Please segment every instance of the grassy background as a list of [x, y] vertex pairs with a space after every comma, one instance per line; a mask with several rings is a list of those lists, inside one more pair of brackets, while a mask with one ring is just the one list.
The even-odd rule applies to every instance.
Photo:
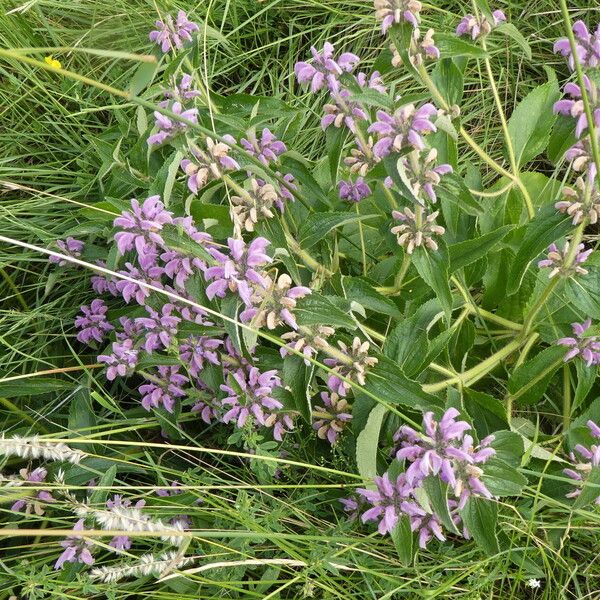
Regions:
[[[284, 467], [279, 489], [260, 488], [269, 478], [263, 465], [190, 451], [163, 457], [143, 445], [160, 440], [160, 424], [138, 408], [123, 414], [108, 388], [92, 378], [90, 387], [83, 387], [79, 370], [61, 376], [73, 384], [70, 392], [14, 399], [5, 385], [0, 412], [4, 432], [32, 421], [32, 430], [56, 429], [56, 425], [105, 434], [126, 427], [142, 449], [112, 448], [126, 465], [127, 476], [117, 482], [125, 491], [143, 493], [149, 479], [165, 484], [175, 478], [195, 488], [185, 495], [153, 502], [160, 515], [177, 515], [197, 495], [203, 502], [190, 509], [209, 529], [232, 531], [230, 538], [202, 539], [203, 562], [262, 560], [266, 563], [208, 570], [160, 589], [150, 581], [87, 589], [39, 567], [57, 555], [56, 541], [44, 537], [32, 548], [21, 537], [3, 543], [11, 551], [0, 575], [0, 600], [14, 593], [19, 597], [314, 598], [599, 598], [600, 567], [594, 561], [600, 528], [584, 528], [560, 507], [544, 507], [535, 488], [528, 490], [520, 515], [506, 511], [502, 524], [510, 545], [500, 557], [486, 562], [472, 543], [448, 553], [449, 546], [421, 555], [416, 569], [403, 569], [388, 538], [361, 535], [348, 526], [334, 527], [331, 505], [341, 490], [323, 488], [340, 482], [327, 468], [353, 471], [340, 455], [321, 457], [322, 472], [306, 467]], [[155, 3], [149, 0], [3, 0], [0, 17], [0, 48], [69, 47], [73, 50], [41, 52], [37, 57], [53, 54], [68, 69], [119, 88], [127, 88], [138, 66], [134, 63], [80, 52], [81, 47], [144, 53], [150, 50], [147, 34], [158, 14], [183, 8], [201, 25], [200, 46], [203, 78], [210, 89], [219, 94], [245, 93], [274, 96], [306, 109], [287, 145], [313, 159], [324, 143], [319, 124], [320, 99], [300, 92], [293, 80], [293, 64], [327, 39], [363, 57], [366, 71], [381, 53], [381, 40], [370, 2], [359, 0], [217, 0]], [[102, 166], [118, 128], [135, 121], [135, 109], [98, 90], [15, 61], [0, 62], [0, 234], [44, 246], [85, 225], [72, 201], [88, 204], [103, 199]], [[40, 255], [0, 245], [0, 379], [75, 366], [89, 361], [73, 348], [72, 319], [79, 306], [92, 298], [85, 273], [73, 269], [57, 276]], [[546, 79], [545, 66], [559, 69], [559, 80], [565, 76], [563, 62], [552, 54], [552, 41], [564, 34], [558, 6], [553, 0], [498, 2], [493, 7], [502, 8], [533, 46], [532, 62], [500, 45], [493, 51], [500, 90], [508, 112], [531, 87]], [[500, 152], [501, 135], [491, 96], [479, 71], [470, 69], [462, 112], [477, 141]], [[443, 31], [454, 27], [468, 3], [456, 1], [427, 4], [423, 24]], [[95, 424], [78, 423], [71, 406], [89, 400], [90, 389], [104, 408]], [[572, 0], [573, 18], [583, 17], [592, 27], [600, 20], [600, 10], [587, 0]], [[541, 508], [557, 511], [553, 528], [541, 527], [536, 511]], [[314, 464], [315, 447], [306, 441], [293, 459]], [[412, 89], [401, 73], [385, 76], [403, 94]], [[273, 558], [305, 561], [307, 568], [267, 564]], [[543, 589], [534, 593], [525, 586], [527, 577], [543, 578]], [[519, 558], [525, 552], [543, 565], [541, 574]], [[92, 450], [101, 457], [108, 447], [96, 442]], [[39, 527], [44, 517], [28, 517], [30, 527]], [[202, 440], [192, 436], [186, 443], [200, 448]], [[103, 470], [100, 461], [95, 472], [84, 473], [88, 480]], [[66, 510], [61, 526], [71, 527]], [[562, 537], [570, 527], [570, 544]]]

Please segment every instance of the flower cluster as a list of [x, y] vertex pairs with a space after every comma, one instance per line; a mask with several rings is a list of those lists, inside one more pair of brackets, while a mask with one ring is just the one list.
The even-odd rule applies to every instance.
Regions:
[[579, 244], [576, 249], [572, 260], [568, 260], [570, 253], [570, 244], [566, 242], [561, 251], [555, 244], [551, 244], [548, 249], [548, 254], [546, 258], [538, 262], [538, 268], [551, 268], [549, 279], [559, 275], [563, 277], [569, 277], [577, 275], [587, 275], [588, 271], [579, 265], [586, 261], [594, 249], [585, 250], [584, 244]]
[[557, 340], [557, 344], [571, 348], [565, 355], [564, 360], [566, 362], [578, 356], [583, 360], [588, 367], [595, 365], [600, 364], [600, 342], [595, 335], [586, 335], [587, 330], [591, 327], [591, 319], [587, 319], [584, 323], [572, 323], [572, 329], [575, 337], [565, 337]]
[[405, 247], [407, 253], [412, 254], [415, 248], [423, 246], [434, 251], [438, 249], [438, 245], [434, 238], [435, 235], [440, 235], [445, 232], [445, 228], [436, 223], [436, 219], [440, 211], [436, 211], [428, 214], [420, 206], [416, 206], [414, 212], [407, 207], [405, 207], [403, 212], [399, 211], [392, 211], [393, 218], [398, 220], [403, 224], [395, 226], [391, 229], [391, 233], [396, 234], [398, 244]]
[[[572, 452], [570, 456], [572, 467], [562, 470], [566, 475], [577, 482], [577, 488], [573, 491], [567, 494], [567, 498], [577, 498], [581, 493], [581, 485], [591, 473], [592, 469], [600, 467], [600, 445], [594, 444], [589, 447], [577, 444], [574, 449], [581, 457], [583, 461], [577, 459], [576, 455]], [[591, 420], [588, 420], [587, 425], [592, 436], [597, 439], [600, 439], [600, 426]], [[594, 502], [600, 505], [600, 492]]]
[[506, 20], [505, 14], [500, 10], [495, 10], [492, 14], [492, 19], [491, 21], [483, 14], [476, 16], [469, 14], [463, 17], [456, 29], [456, 34], [459, 36], [469, 36], [474, 40], [489, 34], [495, 26], [496, 27]]
[[[68, 237], [64, 240], [57, 240], [55, 243], [60, 253], [67, 256], [75, 258], [80, 258], [85, 245], [84, 242], [78, 240], [72, 237]], [[51, 256], [49, 258], [49, 262], [56, 264], [59, 266], [67, 266], [68, 261], [58, 256]]]
[[334, 392], [321, 392], [320, 397], [324, 406], [315, 406], [313, 413], [313, 429], [316, 430], [318, 437], [322, 439], [327, 439], [331, 445], [335, 444], [339, 435], [352, 419], [351, 408], [346, 398], [340, 396]]
[[370, 343], [366, 341], [363, 342], [359, 337], [355, 337], [351, 346], [347, 346], [344, 342], [338, 340], [338, 345], [341, 352], [341, 356], [334, 358], [328, 358], [324, 360], [325, 364], [333, 370], [329, 374], [327, 384], [329, 389], [333, 392], [341, 396], [346, 396], [351, 389], [351, 385], [348, 380], [356, 382], [361, 385], [365, 385], [366, 381], [365, 378], [367, 371], [378, 363], [377, 358], [369, 356]]
[[382, 27], [382, 33], [385, 35], [387, 31], [392, 25], [404, 22], [410, 23], [414, 28], [418, 27], [419, 21], [419, 14], [422, 8], [421, 2], [417, 0], [375, 0], [374, 3], [376, 18], [381, 21]]
[[[36, 492], [35, 496], [29, 496], [18, 500], [11, 506], [11, 510], [15, 512], [19, 512], [24, 510], [26, 514], [34, 513], [39, 516], [44, 515], [44, 510], [43, 506], [45, 503], [54, 502], [55, 500], [50, 492], [46, 490], [41, 490]], [[23, 484], [38, 484], [44, 482], [47, 476], [47, 470], [41, 466], [31, 471], [22, 468], [19, 472]]]
[[554, 52], [559, 53], [563, 56], [568, 58], [568, 63], [572, 71], [575, 69], [575, 59], [584, 67], [594, 68], [600, 65], [600, 25], [594, 33], [590, 33], [586, 25], [583, 21], [579, 20], [574, 23], [572, 28], [575, 39], [575, 56], [568, 38], [562, 38], [556, 41], [554, 45]]
[[170, 14], [164, 20], [157, 20], [155, 23], [157, 29], [150, 32], [149, 37], [150, 40], [160, 46], [162, 52], [166, 53], [172, 50], [181, 50], [184, 46], [184, 42], [190, 42], [192, 39], [192, 34], [200, 29], [197, 24], [188, 20], [187, 15], [183, 10], [180, 10], [175, 21]]

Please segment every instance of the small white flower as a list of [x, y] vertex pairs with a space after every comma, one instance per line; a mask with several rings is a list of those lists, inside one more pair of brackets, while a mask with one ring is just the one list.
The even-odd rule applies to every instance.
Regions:
[[541, 581], [537, 579], [532, 578], [527, 581], [527, 585], [529, 588], [536, 589], [540, 589], [541, 587]]
[[27, 437], [15, 436], [11, 438], [5, 438], [3, 434], [0, 438], [0, 454], [8, 456], [17, 456], [24, 459], [35, 459], [42, 458], [46, 460], [57, 461], [67, 461], [77, 465], [86, 455], [83, 451], [73, 449], [63, 443], [54, 443], [50, 441], [40, 441], [38, 436]]

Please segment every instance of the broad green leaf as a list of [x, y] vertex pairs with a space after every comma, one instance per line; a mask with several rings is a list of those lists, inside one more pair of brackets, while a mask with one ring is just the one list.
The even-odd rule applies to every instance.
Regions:
[[329, 127], [326, 131], [326, 140], [327, 154], [329, 162], [331, 181], [332, 186], [337, 185], [337, 176], [341, 158], [341, 153], [346, 139], [347, 133], [345, 127]]
[[479, 437], [483, 438], [499, 430], [506, 429], [508, 426], [505, 406], [503, 405], [501, 401], [488, 394], [468, 388], [464, 390], [464, 406], [471, 419]]
[[451, 105], [459, 104], [463, 96], [464, 84], [463, 76], [460, 70], [450, 58], [445, 58], [438, 61], [431, 75], [436, 86], [448, 104]]
[[533, 404], [542, 397], [552, 377], [562, 364], [565, 352], [565, 348], [561, 346], [550, 346], [542, 351], [513, 371], [508, 380], [508, 389], [511, 396], [516, 400], [519, 405], [526, 405]]
[[356, 445], [356, 455], [357, 467], [359, 474], [367, 481], [366, 488], [373, 488], [372, 479], [378, 475], [377, 468], [377, 458], [379, 438], [384, 418], [387, 413], [387, 408], [381, 404], [377, 404], [370, 412], [366, 425], [362, 431], [358, 434]]
[[530, 222], [524, 226], [525, 234], [514, 259], [508, 277], [507, 296], [516, 292], [531, 261], [540, 255], [551, 244], [563, 236], [573, 227], [570, 218], [560, 213], [551, 205], [546, 205], [541, 208]]
[[557, 115], [550, 137], [547, 150], [548, 157], [553, 163], [557, 163], [563, 159], [565, 152], [577, 142], [577, 138], [575, 134], [575, 130], [576, 120], [569, 116]]
[[98, 482], [98, 488], [94, 487], [89, 501], [89, 505], [96, 506], [103, 505], [107, 500], [110, 490], [106, 489], [97, 489], [100, 488], [106, 488], [112, 486], [117, 473], [117, 469], [116, 465], [112, 465], [103, 472]]
[[475, 497], [470, 497], [461, 513], [461, 516], [464, 523], [471, 535], [480, 547], [489, 555], [496, 555], [499, 551], [499, 547], [496, 529], [497, 519], [497, 506], [495, 502], [486, 499]]
[[453, 273], [459, 269], [464, 267], [487, 255], [496, 245], [500, 243], [513, 228], [513, 225], [506, 225], [484, 235], [448, 246], [448, 251], [450, 263], [449, 273]]
[[0, 396], [7, 398], [21, 397], [37, 395], [73, 389], [73, 383], [69, 381], [64, 381], [56, 378], [44, 377], [33, 377], [12, 381], [0, 382]]
[[576, 410], [581, 406], [588, 395], [596, 380], [598, 372], [597, 366], [593, 365], [589, 367], [581, 360], [577, 360], [575, 363], [577, 375], [575, 393], [572, 405], [572, 411]]
[[518, 496], [521, 492], [524, 486], [527, 485], [527, 479], [512, 466], [501, 460], [495, 457], [493, 457], [487, 461], [483, 467], [484, 472], [483, 481], [486, 486], [494, 496], [502, 497], [505, 496]]
[[294, 313], [299, 324], [307, 326], [314, 325], [328, 325], [334, 327], [340, 327], [347, 328], [354, 332], [356, 324], [352, 317], [339, 308], [326, 298], [315, 291], [309, 295], [299, 300], [298, 301]]
[[295, 407], [305, 419], [307, 423], [312, 424], [312, 408], [310, 400], [310, 382], [314, 369], [313, 365], [307, 366], [302, 358], [298, 356], [293, 355], [284, 357], [282, 376], [285, 385], [289, 387], [294, 398], [295, 402]]
[[412, 262], [421, 277], [434, 291], [444, 310], [447, 323], [450, 323], [453, 304], [452, 296], [449, 285], [449, 260], [447, 248], [441, 240], [437, 251], [432, 251], [421, 246], [416, 248], [412, 256]]
[[417, 202], [410, 182], [404, 173], [404, 168], [402, 162], [402, 153], [393, 153], [384, 158], [383, 162], [387, 173], [392, 179], [394, 184], [402, 196], [406, 199], [412, 202]]
[[517, 106], [508, 121], [508, 129], [516, 160], [519, 167], [530, 161], [543, 152], [547, 146], [552, 128], [557, 117], [553, 111], [553, 106], [560, 96], [558, 85], [555, 81], [550, 81], [533, 89]]
[[321, 206], [317, 205], [315, 208], [321, 210], [325, 207], [329, 207], [329, 200], [327, 196], [308, 169], [304, 162], [288, 154], [282, 157], [282, 162], [283, 172], [290, 173], [294, 176], [297, 182], [301, 184], [303, 193], [306, 197], [311, 199], [311, 203], [315, 201], [320, 202]]
[[581, 493], [576, 499], [574, 505], [575, 508], [581, 508], [590, 504], [596, 500], [596, 498], [600, 497], [600, 466], [593, 467], [591, 472], [585, 479]]
[[388, 315], [397, 318], [401, 318], [401, 313], [393, 301], [375, 290], [371, 282], [365, 278], [357, 277], [342, 277], [342, 284], [344, 292], [346, 298], [357, 302], [367, 309], [382, 314]]
[[396, 526], [391, 533], [391, 537], [397, 552], [400, 562], [405, 565], [409, 565], [413, 563], [415, 552], [415, 536], [411, 529], [409, 517], [405, 515], [403, 515]]
[[376, 217], [378, 215], [363, 215], [359, 216], [355, 214], [347, 212], [320, 212], [312, 214], [305, 220], [300, 229], [299, 235], [302, 248], [306, 251], [322, 240], [331, 231], [346, 224], [353, 223]]
[[128, 90], [130, 94], [136, 96], [151, 84], [158, 68], [158, 63], [141, 63], [136, 69], [130, 82]]
[[503, 23], [493, 29], [496, 32], [501, 33], [514, 40], [517, 44], [524, 52], [528, 60], [532, 60], [532, 55], [531, 48], [525, 37], [521, 33], [512, 23]]
[[481, 47], [465, 40], [453, 34], [441, 33], [435, 33], [435, 43], [439, 50], [443, 58], [452, 57], [457, 57], [461, 56], [465, 57], [484, 58], [490, 56]]
[[185, 255], [191, 255], [202, 259], [210, 265], [215, 264], [215, 260], [207, 251], [204, 246], [190, 238], [182, 229], [175, 225], [166, 224], [161, 231], [161, 236], [170, 250], [173, 250]]
[[438, 476], [429, 476], [424, 479], [423, 486], [427, 494], [429, 501], [431, 507], [442, 523], [448, 530], [454, 533], [459, 533], [451, 517], [448, 504], [448, 485], [442, 482]]

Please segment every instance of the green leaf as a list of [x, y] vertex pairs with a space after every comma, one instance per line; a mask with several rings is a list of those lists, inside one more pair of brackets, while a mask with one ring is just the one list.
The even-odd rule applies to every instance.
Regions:
[[494, 28], [495, 32], [501, 33], [514, 40], [517, 44], [524, 52], [528, 60], [532, 60], [532, 53], [531, 48], [525, 37], [521, 33], [512, 23], [507, 23], [505, 22]]
[[572, 411], [577, 410], [583, 403], [593, 386], [596, 380], [598, 372], [597, 366], [593, 365], [589, 367], [581, 360], [577, 360], [575, 363], [577, 375], [575, 394], [573, 400]]
[[387, 173], [392, 179], [394, 184], [400, 193], [404, 198], [413, 202], [417, 202], [410, 182], [404, 173], [405, 169], [402, 163], [402, 153], [392, 153], [384, 158], [383, 162]]
[[377, 404], [371, 411], [364, 429], [358, 434], [356, 445], [356, 458], [358, 473], [367, 481], [366, 488], [373, 488], [372, 479], [378, 475], [377, 470], [377, 458], [379, 438], [384, 418], [387, 412], [387, 408], [381, 404]]
[[322, 240], [328, 233], [337, 228], [344, 225], [376, 217], [378, 215], [364, 215], [360, 216], [346, 212], [319, 212], [312, 214], [305, 220], [300, 229], [299, 235], [302, 248], [306, 251]]
[[457, 206], [462, 211], [473, 216], [478, 216], [485, 212], [483, 207], [475, 197], [471, 193], [462, 178], [454, 173], [451, 173], [444, 176], [443, 181], [443, 185], [438, 188], [437, 193], [440, 198]]
[[356, 324], [352, 317], [339, 308], [326, 298], [315, 291], [309, 295], [299, 300], [298, 301], [294, 313], [299, 324], [307, 326], [312, 325], [328, 325], [334, 327], [342, 327], [355, 331]]
[[12, 381], [0, 382], [0, 396], [7, 398], [21, 397], [30, 396], [62, 391], [69, 389], [73, 389], [73, 382], [63, 381], [55, 378], [43, 377], [33, 377], [30, 378]]
[[170, 250], [173, 250], [185, 255], [191, 255], [200, 258], [210, 265], [214, 265], [215, 261], [213, 258], [201, 244], [195, 241], [179, 227], [175, 225], [166, 224], [161, 231], [161, 236]]
[[497, 517], [497, 507], [495, 502], [486, 499], [475, 497], [470, 497], [461, 513], [461, 516], [464, 523], [471, 535], [480, 547], [489, 555], [496, 555], [499, 551], [498, 539], [496, 531]]
[[566, 151], [577, 142], [575, 131], [576, 120], [569, 116], [557, 115], [557, 119], [554, 124], [548, 145], [547, 152], [548, 157], [553, 163], [557, 163], [562, 160]]
[[136, 69], [130, 82], [128, 92], [135, 96], [139, 95], [142, 91], [150, 85], [153, 80], [158, 67], [158, 63], [141, 63]]
[[548, 144], [550, 135], [556, 116], [553, 111], [553, 106], [560, 96], [560, 92], [556, 81], [550, 81], [533, 89], [517, 106], [508, 121], [508, 129], [518, 167], [530, 161], [544, 151]]
[[372, 282], [364, 278], [358, 277], [342, 277], [342, 285], [346, 299], [353, 300], [360, 304], [365, 308], [381, 314], [388, 315], [397, 318], [401, 318], [402, 314], [392, 300], [381, 294], [374, 289]]
[[289, 153], [282, 157], [282, 162], [283, 172], [290, 173], [294, 176], [297, 181], [302, 185], [305, 195], [313, 200], [322, 203], [320, 208], [317, 204], [316, 208], [320, 210], [329, 206], [329, 199], [321, 187], [317, 182], [304, 163], [300, 160], [289, 155]]
[[347, 135], [346, 129], [342, 127], [329, 127], [326, 131], [326, 142], [327, 154], [329, 162], [331, 181], [332, 185], [335, 186], [337, 182], [337, 176], [341, 158], [341, 154]]
[[422, 279], [432, 288], [441, 304], [444, 311], [447, 323], [450, 323], [453, 304], [452, 296], [449, 285], [449, 261], [447, 248], [441, 240], [437, 251], [431, 251], [421, 246], [416, 248], [412, 256], [412, 262]]
[[436, 86], [446, 101], [451, 106], [460, 103], [463, 96], [464, 86], [463, 74], [453, 61], [447, 57], [438, 61], [431, 75]]
[[530, 222], [524, 226], [525, 234], [514, 259], [508, 276], [507, 295], [513, 295], [519, 287], [529, 264], [534, 259], [551, 244], [563, 236], [573, 227], [570, 219], [557, 211], [553, 205], [546, 205], [541, 208]]
[[485, 463], [484, 468], [483, 482], [492, 494], [499, 497], [508, 496], [518, 496], [521, 492], [524, 486], [527, 485], [527, 479], [512, 466], [501, 460], [496, 457], [492, 457]]
[[471, 418], [474, 426], [480, 438], [485, 437], [499, 430], [508, 428], [508, 424], [506, 418], [506, 410], [501, 401], [488, 394], [474, 390], [467, 387], [464, 391], [464, 396], [463, 400], [466, 411]]
[[439, 50], [443, 58], [450, 57], [457, 57], [461, 56], [479, 58], [485, 58], [489, 56], [480, 46], [473, 44], [462, 39], [453, 34], [439, 33], [435, 33], [435, 43]]
[[560, 346], [551, 346], [539, 352], [534, 358], [527, 361], [522, 365], [514, 370], [510, 376], [508, 382], [508, 389], [513, 399], [517, 400], [519, 405], [526, 405], [533, 404], [542, 397], [552, 377], [562, 364], [565, 351], [564, 347]]
[[590, 504], [596, 500], [596, 498], [600, 497], [600, 466], [594, 466], [591, 472], [586, 478], [580, 495], [575, 499], [574, 508], [581, 508]]
[[162, 194], [162, 202], [168, 207], [181, 161], [184, 155], [181, 151], [177, 151], [168, 162], [167, 175], [166, 177]]
[[449, 511], [448, 500], [448, 485], [444, 484], [437, 475], [424, 478], [423, 485], [428, 497], [430, 505], [434, 513], [438, 515], [443, 525], [450, 531], [454, 533], [459, 533], [453, 521]]
[[307, 423], [312, 424], [312, 408], [310, 398], [310, 383], [314, 370], [314, 366], [307, 366], [302, 358], [294, 355], [285, 356], [283, 363], [282, 377], [285, 385], [289, 387], [295, 402], [295, 406]]
[[507, 225], [479, 237], [454, 244], [448, 246], [448, 251], [450, 262], [449, 273], [453, 273], [459, 269], [464, 267], [487, 255], [495, 246], [501, 242], [515, 226]]
[[390, 534], [398, 555], [400, 562], [405, 565], [409, 565], [413, 563], [415, 552], [415, 536], [411, 529], [409, 517], [404, 514], [399, 520], [396, 526]]
[[98, 482], [98, 486], [93, 488], [92, 495], [91, 493], [89, 504], [93, 506], [104, 505], [107, 499], [110, 490], [106, 489], [97, 489], [100, 488], [107, 488], [112, 486], [117, 473], [117, 469], [116, 465], [112, 465], [103, 472]]

